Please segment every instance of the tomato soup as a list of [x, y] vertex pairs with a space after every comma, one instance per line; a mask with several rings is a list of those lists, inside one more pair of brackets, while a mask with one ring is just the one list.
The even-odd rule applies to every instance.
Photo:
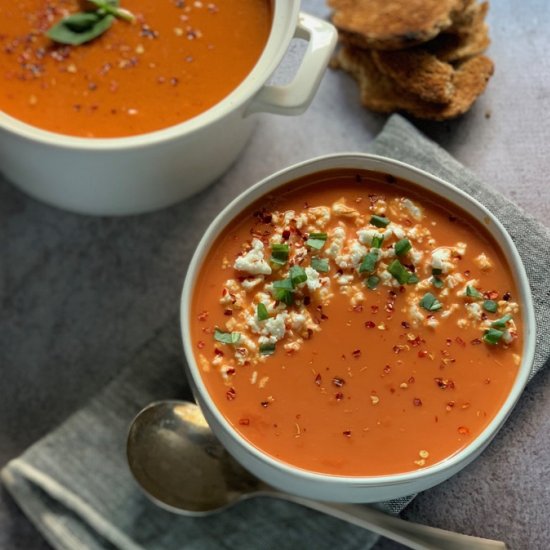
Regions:
[[256, 202], [227, 226], [206, 256], [195, 284], [191, 323], [193, 350], [206, 387], [222, 414], [246, 440], [272, 457], [306, 470], [333, 475], [372, 476], [412, 471], [436, 464], [470, 444], [491, 421], [507, 397], [518, 372], [522, 351], [521, 315], [515, 283], [502, 252], [485, 227], [457, 207], [405, 181], [377, 173], [340, 170], [318, 173], [287, 185]]
[[120, 6], [135, 15], [134, 23], [116, 19], [108, 30], [96, 39], [78, 46], [56, 44], [44, 34], [58, 21], [80, 9], [77, 0], [18, 0], [0, 3], [0, 110], [22, 121], [46, 130], [83, 137], [122, 137], [154, 131], [183, 122], [205, 111], [224, 98], [242, 82], [257, 62], [267, 41], [271, 24], [271, 2], [267, 0], [122, 0]]

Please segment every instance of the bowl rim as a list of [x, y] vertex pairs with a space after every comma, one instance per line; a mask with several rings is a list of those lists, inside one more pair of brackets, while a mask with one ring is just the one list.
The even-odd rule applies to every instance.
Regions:
[[[224, 432], [245, 452], [266, 465], [289, 477], [298, 477], [305, 481], [347, 485], [351, 488], [387, 486], [412, 482], [437, 475], [457, 467], [482, 450], [489, 443], [513, 409], [530, 377], [534, 360], [536, 337], [536, 322], [529, 282], [522, 260], [510, 235], [495, 215], [476, 199], [457, 187], [438, 177], [404, 162], [379, 155], [351, 152], [343, 152], [315, 157], [292, 165], [267, 176], [238, 195], [211, 222], [197, 246], [189, 264], [182, 291], [180, 305], [180, 327], [187, 369], [192, 378], [191, 383], [208, 409]], [[254, 201], [277, 188], [305, 175], [344, 167], [387, 173], [409, 181], [421, 188], [441, 196], [479, 221], [476, 209], [491, 223], [486, 225], [490, 233], [497, 242], [508, 263], [516, 284], [521, 302], [524, 339], [521, 363], [510, 391], [497, 413], [478, 436], [465, 447], [439, 462], [418, 470], [377, 476], [344, 476], [321, 473], [303, 469], [286, 462], [274, 458], [249, 442], [235, 430], [219, 410], [206, 388], [193, 352], [190, 335], [190, 312], [195, 278], [210, 247], [222, 230], [238, 215]], [[452, 194], [461, 198], [468, 206], [459, 205]], [[410, 175], [392, 174], [392, 168]], [[433, 184], [434, 188], [429, 189], [422, 179]]]
[[[270, 0], [272, 7], [272, 18], [268, 39], [259, 58], [252, 69], [240, 83], [227, 95], [214, 105], [191, 118], [171, 126], [153, 131], [125, 137], [95, 138], [76, 136], [49, 131], [20, 120], [0, 110], [0, 131], [13, 134], [20, 138], [49, 146], [80, 150], [103, 151], [113, 151], [129, 148], [139, 148], [158, 144], [186, 136], [201, 128], [210, 126], [229, 114], [238, 110], [254, 96], [266, 82], [281, 61], [294, 34], [298, 20], [301, 0]], [[294, 25], [287, 24], [286, 21], [294, 21]]]

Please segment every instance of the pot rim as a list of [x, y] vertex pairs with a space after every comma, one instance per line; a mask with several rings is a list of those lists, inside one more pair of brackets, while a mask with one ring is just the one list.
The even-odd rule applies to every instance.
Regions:
[[[354, 489], [402, 484], [433, 477], [457, 467], [465, 465], [490, 442], [514, 407], [530, 377], [534, 358], [536, 335], [536, 325], [530, 287], [525, 268], [513, 241], [501, 222], [484, 206], [459, 188], [425, 171], [403, 162], [378, 155], [349, 152], [321, 156], [298, 163], [272, 174], [241, 193], [222, 210], [211, 223], [197, 246], [188, 268], [183, 287], [180, 306], [180, 326], [187, 368], [192, 377], [192, 384], [200, 394], [200, 398], [223, 431], [240, 448], [257, 461], [291, 478], [299, 478], [303, 481], [347, 486]], [[344, 167], [371, 170], [386, 173], [409, 180], [420, 187], [440, 195], [478, 220], [481, 214], [485, 220], [489, 220], [488, 230], [498, 243], [508, 263], [517, 284], [522, 310], [524, 340], [521, 363], [509, 394], [497, 413], [478, 436], [464, 448], [432, 466], [408, 472], [377, 476], [337, 476], [305, 470], [274, 458], [253, 445], [237, 432], [219, 410], [206, 388], [193, 352], [190, 335], [190, 312], [194, 282], [203, 260], [216, 237], [234, 218], [254, 201], [282, 185], [307, 174]], [[460, 200], [468, 206], [460, 205]]]
[[[266, 82], [281, 61], [294, 34], [298, 21], [301, 0], [270, 0], [273, 8], [271, 28], [267, 42], [258, 60], [251, 71], [239, 85], [219, 102], [192, 118], [172, 126], [151, 132], [131, 136], [108, 138], [91, 138], [75, 136], [45, 130], [22, 121], [0, 110], [0, 131], [8, 132], [18, 137], [44, 145], [71, 149], [97, 151], [111, 151], [155, 145], [189, 135], [199, 129], [207, 127], [240, 108], [254, 96]], [[290, 20], [295, 24], [287, 24]]]

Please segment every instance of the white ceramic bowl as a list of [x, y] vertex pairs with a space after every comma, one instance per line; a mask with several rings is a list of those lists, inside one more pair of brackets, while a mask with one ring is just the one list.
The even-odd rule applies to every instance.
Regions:
[[[533, 363], [535, 344], [535, 318], [528, 280], [523, 265], [513, 242], [501, 223], [482, 205], [459, 189], [417, 168], [388, 158], [362, 154], [339, 154], [310, 160], [281, 171], [263, 180], [236, 198], [213, 221], [199, 244], [190, 264], [184, 285], [181, 304], [181, 323], [184, 348], [187, 361], [186, 370], [196, 398], [212, 430], [234, 457], [244, 466], [267, 483], [289, 493], [322, 500], [345, 502], [375, 502], [409, 495], [429, 488], [449, 478], [475, 459], [491, 441], [510, 413], [527, 382]], [[421, 470], [393, 475], [366, 477], [339, 477], [305, 471], [271, 458], [249, 443], [236, 432], [222, 415], [209, 395], [194, 356], [190, 335], [190, 311], [194, 286], [200, 267], [212, 244], [228, 223], [254, 201], [288, 182], [309, 174], [337, 168], [365, 169], [389, 174], [407, 180], [452, 202], [483, 223], [500, 245], [508, 261], [516, 283], [523, 314], [523, 331], [524, 337], [523, 358], [510, 394], [497, 414], [481, 434], [467, 447], [444, 461]]]
[[[254, 69], [236, 89], [215, 106], [194, 118], [172, 127], [142, 135], [120, 138], [96, 139], [74, 137], [45, 131], [17, 120], [0, 111], [0, 171], [15, 184], [33, 197], [61, 208], [81, 213], [100, 215], [120, 215], [141, 213], [168, 206], [200, 190], [221, 175], [236, 158], [245, 145], [253, 129], [256, 113], [265, 112], [293, 115], [303, 112], [312, 100], [336, 43], [337, 33], [333, 26], [319, 19], [299, 12], [300, 0], [273, 0], [273, 17], [271, 31], [265, 48]], [[293, 36], [306, 40], [308, 46], [294, 80], [286, 86], [274, 86], [266, 83], [282, 59]]]

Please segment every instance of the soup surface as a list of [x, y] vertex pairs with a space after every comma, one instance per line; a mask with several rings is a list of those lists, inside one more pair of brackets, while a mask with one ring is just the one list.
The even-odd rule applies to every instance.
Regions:
[[398, 473], [434, 465], [469, 444], [490, 422], [506, 398], [517, 374], [522, 346], [521, 319], [514, 282], [504, 256], [485, 228], [463, 211], [409, 183], [385, 175], [367, 172], [338, 171], [321, 173], [290, 184], [261, 199], [230, 223], [209, 251], [195, 284], [191, 323], [194, 351], [206, 386], [223, 415], [244, 438], [274, 458], [308, 470], [336, 475], [362, 476]]
[[99, 38], [79, 46], [55, 44], [44, 34], [52, 25], [80, 8], [77, 0], [18, 0], [14, 2], [0, 2], [0, 111], [40, 128], [60, 133], [86, 137], [121, 137], [154, 131], [180, 123], [212, 107], [239, 85], [257, 62], [267, 41], [271, 24], [271, 3], [266, 0], [121, 0], [121, 7], [131, 11], [136, 17], [134, 24], [118, 20]]

